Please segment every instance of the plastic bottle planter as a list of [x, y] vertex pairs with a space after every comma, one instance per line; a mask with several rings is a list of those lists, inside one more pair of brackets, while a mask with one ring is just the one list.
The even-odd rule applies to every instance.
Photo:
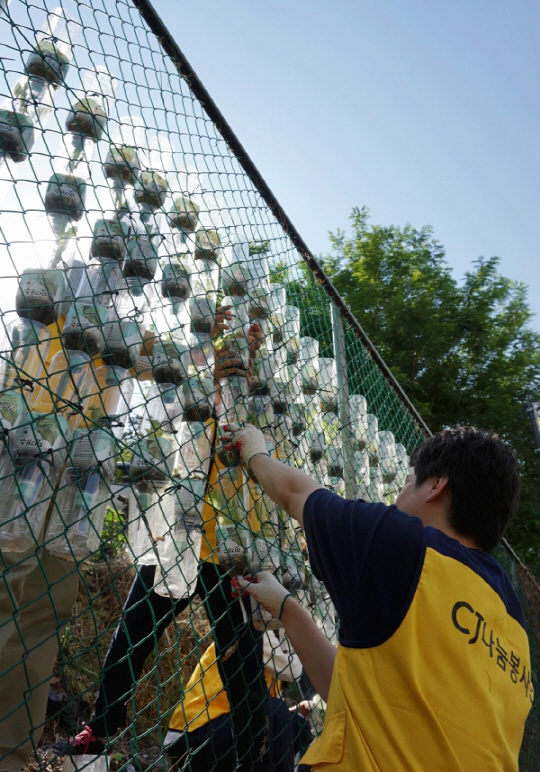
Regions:
[[86, 351], [92, 356], [104, 351], [104, 344], [103, 325], [107, 322], [113, 294], [117, 289], [121, 279], [121, 273], [119, 264], [111, 259], [103, 262], [86, 267], [77, 298], [71, 307], [67, 315], [63, 330], [63, 338], [65, 347], [69, 349]]
[[156, 383], [180, 385], [188, 376], [187, 368], [189, 361], [189, 348], [186, 339], [174, 333], [165, 334], [161, 335], [158, 342], [154, 344], [152, 367]]
[[66, 560], [83, 560], [98, 550], [100, 545], [100, 537], [103, 525], [107, 503], [110, 497], [110, 491], [99, 470], [95, 468], [84, 472], [74, 468], [68, 468], [63, 475], [56, 498], [54, 511], [46, 531], [45, 544], [47, 551], [56, 557]]
[[367, 431], [367, 437], [366, 448], [368, 452], [370, 460], [370, 466], [378, 466], [379, 442], [378, 420], [376, 416], [372, 414], [368, 414], [367, 417], [368, 426]]
[[87, 351], [92, 357], [104, 351], [105, 345], [103, 326], [108, 320], [108, 308], [98, 302], [93, 304], [76, 302], [72, 305], [66, 319], [63, 330], [63, 336], [64, 346], [69, 349]]
[[255, 396], [249, 398], [247, 402], [248, 421], [257, 428], [264, 432], [271, 430], [274, 424], [274, 412], [271, 397]]
[[315, 339], [307, 337], [300, 338], [301, 347], [300, 352], [300, 362], [303, 388], [304, 394], [315, 395], [319, 388], [319, 342]]
[[135, 198], [138, 205], [145, 205], [154, 210], [161, 208], [165, 203], [168, 193], [168, 183], [165, 176], [154, 170], [144, 170], [138, 177], [135, 182]]
[[164, 298], [168, 298], [173, 301], [183, 301], [189, 298], [191, 294], [191, 288], [192, 266], [187, 257], [176, 255], [169, 258], [165, 261], [163, 261], [162, 268], [161, 293]]
[[239, 451], [235, 448], [225, 449], [223, 442], [223, 435], [225, 431], [223, 424], [218, 426], [215, 454], [221, 466], [228, 468], [238, 467], [240, 465], [241, 459]]
[[114, 436], [105, 423], [104, 428], [89, 429], [79, 429], [75, 432], [73, 442], [69, 454], [69, 461], [76, 469], [83, 470], [99, 465], [103, 477], [110, 480], [114, 477], [116, 466], [116, 442]]
[[111, 212], [106, 218], [96, 220], [94, 227], [90, 252], [91, 256], [104, 259], [112, 259], [121, 262], [124, 258], [126, 254], [126, 246], [129, 233], [129, 225], [121, 220]]
[[270, 313], [270, 309], [268, 297], [268, 286], [256, 287], [251, 286], [249, 289], [249, 294], [247, 302], [249, 317], [251, 321], [258, 322], [268, 317]]
[[85, 72], [82, 81], [82, 90], [84, 95], [73, 104], [66, 120], [66, 129], [71, 132], [79, 134], [97, 141], [102, 137], [107, 121], [109, 109], [108, 100], [113, 98], [116, 85], [116, 81], [105, 67], [99, 66]]
[[225, 330], [215, 339], [216, 355], [216, 360], [225, 359], [235, 356], [239, 358], [244, 367], [249, 367], [250, 354], [249, 345], [246, 337], [244, 328], [240, 326], [233, 329]]
[[135, 185], [140, 171], [140, 161], [137, 147], [128, 145], [110, 146], [103, 168], [103, 171], [106, 178], [119, 181], [125, 185]]
[[402, 488], [409, 473], [410, 468], [409, 465], [409, 457], [406, 448], [400, 443], [396, 443], [397, 471], [395, 481], [398, 491]]
[[218, 262], [221, 251], [221, 240], [216, 230], [202, 228], [197, 230], [195, 234], [194, 257], [196, 259]]
[[3, 467], [0, 487], [2, 495], [2, 509], [0, 515], [0, 547], [7, 552], [21, 553], [41, 546], [46, 513], [53, 494], [58, 472], [47, 460], [34, 461], [22, 458], [19, 464], [13, 465], [7, 458]]
[[380, 468], [371, 466], [370, 471], [370, 482], [368, 492], [369, 500], [374, 503], [383, 502], [385, 493], [383, 480], [382, 479], [382, 474]]
[[7, 156], [15, 163], [20, 163], [24, 161], [33, 146], [35, 137], [34, 128], [34, 121], [29, 115], [0, 107], [0, 154]]
[[110, 321], [103, 326], [104, 344], [103, 357], [107, 362], [120, 368], [129, 369], [136, 367], [144, 338], [144, 329], [140, 323], [134, 319], [128, 319], [120, 320], [115, 314]]
[[128, 526], [127, 537], [130, 554], [139, 565], [155, 565], [159, 562], [158, 557], [159, 550], [169, 529], [167, 521], [164, 516], [163, 503], [166, 497], [167, 483], [153, 480], [135, 483], [128, 491]]
[[371, 475], [369, 463], [369, 456], [366, 450], [362, 451], [355, 451], [354, 455], [355, 463], [355, 473], [357, 489], [357, 497], [364, 500], [369, 500], [369, 488], [371, 480]]
[[85, 211], [85, 201], [87, 184], [84, 178], [70, 173], [55, 173], [51, 177], [48, 183], [44, 200], [44, 205], [46, 213], [50, 215], [54, 214], [65, 215], [72, 221], [80, 221]]
[[338, 416], [334, 413], [328, 412], [323, 414], [322, 421], [325, 444], [331, 446], [337, 441], [340, 434], [340, 424]]
[[386, 485], [393, 481], [397, 473], [397, 458], [395, 440], [393, 433], [389, 431], [380, 431], [379, 434], [378, 460], [383, 482]]
[[29, 412], [15, 431], [10, 435], [9, 442], [11, 455], [19, 463], [28, 463], [33, 458], [45, 458], [54, 468], [59, 469], [65, 462], [68, 447], [72, 437], [72, 433], [69, 423], [63, 415], [57, 414], [46, 414], [34, 412]]
[[164, 502], [165, 516], [171, 528], [165, 536], [163, 547], [160, 553], [160, 565], [156, 573], [154, 591], [160, 595], [180, 598], [189, 594], [192, 583], [197, 579], [199, 559], [202, 538], [202, 514], [206, 484], [206, 479], [185, 479], [176, 483]]
[[338, 389], [337, 366], [336, 360], [332, 358], [319, 358], [320, 380], [320, 389], [321, 409], [325, 412], [335, 412], [338, 408]]
[[189, 312], [191, 320], [191, 333], [211, 334], [215, 326], [216, 304], [215, 300], [209, 296], [205, 296], [198, 295], [190, 297], [189, 302]]
[[66, 289], [64, 272], [60, 270], [42, 269], [25, 269], [20, 275], [15, 304], [18, 315], [46, 325], [52, 324], [62, 312], [62, 304]]
[[284, 309], [285, 322], [284, 323], [283, 338], [290, 363], [293, 364], [298, 360], [300, 353], [300, 310], [294, 306], [286, 305]]
[[141, 438], [135, 443], [133, 460], [130, 465], [129, 473], [132, 480], [151, 480], [162, 481], [171, 478], [178, 444], [176, 439], [177, 433], [177, 425], [181, 411], [181, 406], [175, 387], [168, 384], [156, 385], [149, 390], [140, 429]]
[[178, 464], [175, 470], [175, 476], [186, 478], [196, 476], [206, 477], [209, 469], [212, 452], [212, 428], [201, 422], [186, 421], [179, 424], [178, 441], [180, 449]]
[[305, 435], [305, 438], [308, 450], [310, 460], [314, 464], [322, 460], [325, 454], [324, 434], [321, 432], [313, 430], [308, 430]]
[[143, 279], [152, 280], [156, 274], [158, 263], [158, 253], [156, 248], [148, 235], [137, 235], [130, 240], [127, 245], [127, 256], [124, 267], [124, 274], [126, 278], [138, 276]]
[[327, 447], [326, 452], [327, 470], [330, 477], [343, 477], [344, 464], [343, 449], [342, 445], [337, 443], [332, 446]]
[[171, 227], [175, 228], [185, 234], [190, 234], [196, 231], [199, 220], [199, 206], [190, 198], [185, 195], [175, 198], [168, 217]]
[[354, 449], [360, 451], [365, 449], [367, 444], [368, 436], [367, 402], [365, 396], [354, 394], [349, 397], [351, 421], [353, 436], [353, 441]]
[[215, 387], [213, 374], [209, 373], [205, 378], [202, 374], [185, 380], [182, 385], [182, 389], [184, 408], [184, 419], [187, 421], [199, 421], [204, 423], [211, 417], [213, 410]]
[[340, 496], [346, 499], [346, 491], [345, 482], [342, 477], [330, 477], [330, 481], [331, 489], [335, 494]]
[[246, 377], [236, 376], [231, 376], [220, 381], [220, 388], [223, 411], [221, 423], [227, 423], [242, 424], [246, 422], [247, 418], [247, 413], [246, 400], [249, 390], [249, 385]]
[[304, 403], [300, 403], [294, 402], [289, 409], [289, 414], [291, 419], [292, 425], [291, 429], [293, 437], [297, 438], [304, 434], [307, 429], [306, 407]]
[[301, 549], [290, 549], [288, 553], [282, 552], [282, 582], [285, 588], [292, 592], [298, 591], [304, 588], [305, 580], [305, 572], [303, 555]]
[[239, 297], [246, 295], [251, 277], [251, 273], [249, 269], [250, 258], [249, 255], [249, 245], [246, 243], [238, 243], [226, 248], [222, 259], [221, 282], [223, 292], [226, 296]]
[[16, 319], [4, 328], [4, 339], [0, 344], [0, 392], [11, 387], [24, 388], [31, 394], [43, 373], [51, 342], [51, 333], [45, 325], [25, 318]]
[[241, 575], [249, 571], [252, 560], [252, 536], [247, 524], [249, 502], [247, 486], [243, 482], [243, 476], [241, 471], [236, 469], [225, 469], [219, 474], [210, 496], [210, 503], [217, 513], [216, 534], [219, 564], [224, 572], [234, 572]]

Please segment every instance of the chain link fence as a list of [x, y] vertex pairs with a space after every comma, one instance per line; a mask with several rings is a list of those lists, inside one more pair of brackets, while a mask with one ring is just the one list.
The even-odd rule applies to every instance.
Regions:
[[[63, 7], [15, 0], [1, 3], [0, 234], [3, 259], [0, 418], [2, 422], [0, 545], [3, 571], [0, 598], [1, 693], [0, 762], [2, 769], [59, 767], [48, 747], [76, 734], [88, 720], [96, 736], [113, 741], [109, 755], [80, 759], [90, 770], [165, 768], [165, 746], [176, 742], [179, 768], [208, 769], [214, 760], [235, 765], [236, 753], [248, 764], [259, 757], [267, 723], [266, 692], [292, 702], [315, 696], [277, 625], [262, 608], [231, 598], [231, 574], [269, 568], [295, 593], [330, 639], [335, 639], [336, 615], [324, 588], [311, 573], [303, 533], [267, 497], [234, 451], [225, 451], [219, 440], [225, 424], [251, 422], [264, 431], [271, 454], [303, 469], [337, 494], [392, 503], [407, 473], [408, 454], [429, 431], [286, 216], [168, 32], [146, 2], [67, 2]], [[284, 726], [274, 753], [297, 753], [321, 730], [325, 707], [318, 702], [306, 727], [276, 709], [271, 726]], [[531, 629], [534, 674], [538, 673], [537, 585], [507, 550], [501, 559], [522, 594]], [[539, 768], [538, 714], [529, 718], [522, 769]], [[225, 744], [203, 731], [214, 722], [230, 722]]]

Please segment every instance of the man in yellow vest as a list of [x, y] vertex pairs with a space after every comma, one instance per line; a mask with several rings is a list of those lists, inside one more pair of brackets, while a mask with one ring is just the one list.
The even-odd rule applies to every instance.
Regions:
[[[211, 644], [202, 656], [185, 689], [184, 699], [175, 708], [164, 743], [167, 754], [180, 768], [189, 760], [190, 772], [230, 772], [238, 766], [229, 702], [219, 672], [215, 645]], [[282, 682], [292, 682], [299, 679], [302, 673], [302, 666], [298, 657], [291, 649], [288, 641], [281, 631], [267, 631], [263, 637], [263, 657], [266, 681], [270, 694], [268, 715], [270, 720], [269, 751], [272, 772], [292, 772], [296, 755], [309, 747], [312, 739], [309, 721], [309, 705], [306, 700], [298, 706], [298, 710], [289, 710], [284, 700], [280, 699]]]
[[518, 464], [510, 449], [495, 435], [469, 427], [449, 428], [424, 441], [411, 455], [411, 472], [394, 506], [346, 500], [325, 489], [302, 472], [268, 457], [262, 433], [250, 425], [239, 430], [231, 426], [233, 443], [268, 495], [304, 526], [313, 573], [324, 582], [340, 618], [339, 643], [336, 649], [325, 637], [308, 614], [268, 572], [251, 580], [237, 579], [237, 587], [254, 595], [273, 615], [279, 617], [315, 688], [328, 703], [324, 730], [301, 761], [319, 772], [335, 770], [346, 772], [516, 772], [525, 722], [533, 701], [529, 647], [522, 609], [507, 575], [492, 556], [516, 510], [519, 492]]

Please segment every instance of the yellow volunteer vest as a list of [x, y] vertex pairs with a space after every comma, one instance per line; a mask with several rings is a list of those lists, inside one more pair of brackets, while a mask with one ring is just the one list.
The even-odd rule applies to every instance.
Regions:
[[312, 765], [315, 772], [333, 771], [350, 772], [518, 772], [517, 762], [525, 721], [533, 701], [528, 638], [523, 626], [508, 613], [503, 599], [476, 572], [463, 563], [428, 546], [418, 585], [408, 611], [396, 632], [380, 645], [369, 648], [338, 647], [323, 731], [304, 756], [301, 763]]
[[[173, 713], [170, 723], [169, 728], [176, 731], [192, 731], [212, 720], [222, 715], [230, 712], [229, 702], [220, 676], [216, 658], [215, 646], [213, 642], [210, 647], [206, 650], [186, 686], [184, 700], [178, 704]], [[278, 696], [277, 684], [272, 678], [267, 670], [265, 670], [265, 677], [272, 696]]]

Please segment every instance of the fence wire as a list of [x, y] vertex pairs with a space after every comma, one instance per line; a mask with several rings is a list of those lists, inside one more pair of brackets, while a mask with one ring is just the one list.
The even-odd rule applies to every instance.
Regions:
[[[263, 492], [254, 476], [219, 441], [225, 424], [250, 422], [264, 431], [271, 454], [303, 469], [336, 493], [392, 503], [407, 473], [408, 455], [427, 430], [247, 159], [224, 129], [195, 75], [175, 53], [147, 4], [107, 0], [69, 1], [62, 8], [40, 1], [0, 2], [1, 78], [0, 126], [1, 364], [0, 544], [3, 575], [0, 590], [1, 701], [0, 760], [1, 769], [59, 769], [50, 747], [77, 733], [88, 720], [95, 735], [110, 743], [107, 754], [92, 745], [79, 764], [93, 770], [166, 768], [166, 745], [182, 769], [211, 769], [215, 762], [235, 768], [237, 756], [249, 765], [258, 759], [265, 734], [267, 692], [290, 703], [315, 698], [309, 722], [282, 716], [279, 702], [271, 724], [282, 727], [273, 745], [277, 764], [301, 751], [321, 731], [324, 709], [277, 625], [262, 608], [231, 598], [231, 575], [268, 568], [291, 588], [329, 638], [335, 641], [337, 618], [324, 586], [313, 577], [302, 532]], [[526, 593], [534, 673], [538, 673], [536, 586], [506, 551], [501, 556], [521, 594]], [[537, 769], [540, 760], [537, 710], [528, 722], [522, 769]], [[225, 742], [204, 728], [229, 721]]]

